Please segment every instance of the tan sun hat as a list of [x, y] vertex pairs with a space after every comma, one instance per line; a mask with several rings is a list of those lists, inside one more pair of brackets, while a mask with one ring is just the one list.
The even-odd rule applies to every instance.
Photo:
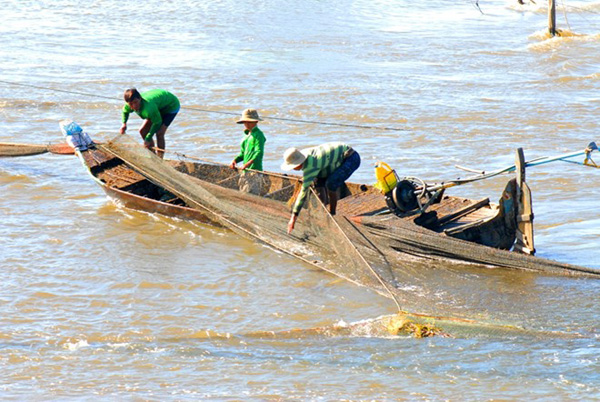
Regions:
[[280, 167], [284, 170], [291, 170], [302, 164], [307, 158], [306, 154], [302, 151], [296, 148], [290, 148], [285, 151], [283, 156], [284, 162]]
[[255, 122], [262, 121], [262, 119], [260, 118], [256, 109], [245, 109], [242, 114], [242, 115], [241, 119], [237, 121], [237, 124], [241, 124], [245, 122]]

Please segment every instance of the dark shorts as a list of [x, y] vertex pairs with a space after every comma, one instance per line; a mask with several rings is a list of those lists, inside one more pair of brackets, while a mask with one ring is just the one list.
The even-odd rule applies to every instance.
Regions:
[[355, 151], [352, 155], [345, 159], [341, 166], [336, 169], [331, 175], [327, 177], [325, 184], [329, 191], [335, 191], [357, 170], [360, 165], [361, 161], [359, 154]]
[[172, 122], [175, 118], [179, 111], [179, 109], [173, 112], [165, 113], [166, 114], [161, 113], [162, 123], [164, 125], [168, 127]]

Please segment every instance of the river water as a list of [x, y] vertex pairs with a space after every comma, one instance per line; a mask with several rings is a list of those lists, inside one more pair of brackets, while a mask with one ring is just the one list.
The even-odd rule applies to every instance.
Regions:
[[[581, 337], [477, 334], [447, 338], [298, 335], [271, 339], [248, 336], [257, 331], [284, 331], [358, 321], [396, 312], [392, 301], [222, 229], [131, 210], [112, 203], [88, 176], [75, 156], [43, 155], [0, 160], [0, 398], [4, 400], [296, 400], [482, 400], [487, 399], [600, 400], [599, 281], [436, 264], [427, 267], [431, 283], [415, 269], [415, 283], [424, 311], [444, 310], [541, 331], [576, 333]], [[597, 138], [600, 79], [600, 2], [568, 1], [558, 9], [558, 25], [568, 36], [550, 39], [545, 36], [546, 10], [543, 6], [498, 0], [453, 2], [437, 0], [418, 3], [401, 0], [219, 2], [16, 1], [1, 1], [0, 142], [46, 143], [62, 141], [57, 122], [71, 117], [95, 138], [112, 137], [120, 126], [121, 94], [126, 87], [165, 88], [178, 95], [184, 107], [167, 133], [167, 150], [227, 163], [236, 155], [242, 133], [235, 121], [245, 107], [257, 108], [265, 120], [260, 125], [267, 137], [264, 169], [278, 171], [284, 149], [343, 139], [359, 151], [364, 162], [351, 180], [372, 184], [374, 162], [384, 160], [401, 173], [433, 181], [465, 176], [455, 165], [490, 170], [513, 164], [515, 149], [523, 146], [527, 159], [578, 151]], [[527, 170], [533, 196], [538, 256], [600, 268], [599, 170], [558, 162]], [[497, 200], [507, 177], [457, 187], [453, 194]], [[131, 133], [140, 121], [132, 115]]]

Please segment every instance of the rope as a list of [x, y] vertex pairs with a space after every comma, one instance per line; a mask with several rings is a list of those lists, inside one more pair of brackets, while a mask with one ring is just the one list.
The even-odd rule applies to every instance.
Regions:
[[26, 84], [13, 82], [10, 81], [0, 80], [0, 84], [1, 83], [17, 86], [33, 88], [42, 90], [58, 92], [72, 94], [85, 96], [90, 97], [106, 99], [112, 100], [116, 100], [115, 98], [99, 95], [81, 92], [75, 91], [64, 90], [53, 88], [38, 86], [30, 84]]
[[477, 0], [472, 3], [478, 10], [479, 10], [482, 15], [484, 15], [484, 13], [480, 7], [479, 2], [479, 0]]
[[567, 11], [565, 6], [564, 1], [561, 1], [561, 2], [563, 9], [563, 13], [565, 20], [566, 23], [569, 30], [569, 31], [573, 31], [572, 30], [569, 23], [567, 16]]
[[[285, 118], [269, 116], [264, 116], [266, 119], [278, 121], [284, 121], [296, 123], [305, 123], [318, 125], [335, 126], [351, 128], [355, 128], [390, 131], [408, 131], [404, 128], [388, 127], [382, 127], [367, 125], [340, 123], [301, 119]], [[105, 99], [115, 101], [121, 101], [120, 99], [94, 94], [76, 91], [66, 90], [59, 89], [28, 84], [18, 83], [4, 80], [0, 80], [0, 83], [17, 86], [33, 88], [48, 91], [58, 92], [95, 98]], [[181, 106], [182, 109], [207, 113], [212, 113], [225, 115], [238, 116], [238, 113], [213, 110], [186, 106]]]
[[[153, 149], [176, 155], [181, 161], [181, 158], [203, 162], [208, 163], [215, 165], [224, 165], [223, 163], [203, 158], [198, 157], [190, 156], [186, 154], [174, 151], [169, 151], [154, 147], [156, 148]], [[269, 175], [280, 178], [290, 178], [291, 176], [287, 174], [283, 173], [272, 172], [268, 172]], [[264, 172], [247, 168], [246, 171], [250, 171], [262, 173]], [[236, 167], [236, 170], [243, 170], [241, 169]]]

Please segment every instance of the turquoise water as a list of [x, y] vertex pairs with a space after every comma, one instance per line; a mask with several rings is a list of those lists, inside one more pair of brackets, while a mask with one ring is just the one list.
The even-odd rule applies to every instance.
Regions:
[[[261, 400], [478, 400], [487, 399], [600, 400], [598, 321], [600, 281], [480, 269], [436, 263], [428, 267], [429, 276], [417, 270], [405, 284], [425, 311], [441, 311], [523, 327], [534, 331], [520, 336], [477, 333], [453, 338], [429, 338], [304, 335], [262, 340], [247, 335], [257, 331], [283, 331], [358, 321], [396, 312], [391, 301], [224, 230], [130, 210], [110, 202], [73, 156], [44, 155], [0, 160], [0, 313], [0, 397], [5, 400], [157, 400], [238, 399]], [[544, 35], [545, 8], [506, 1], [471, 2], [318, 1], [249, 3], [228, 1], [127, 4], [111, 1], [81, 3], [61, 0], [51, 2], [1, 1], [0, 142], [48, 143], [62, 141], [57, 122], [70, 117], [96, 138], [110, 137], [120, 129], [121, 92], [128, 87], [168, 89], [178, 95], [184, 107], [167, 134], [167, 150], [227, 163], [236, 155], [242, 134], [236, 118], [246, 106], [257, 108], [265, 120], [260, 126], [268, 137], [264, 169], [278, 171], [284, 149], [344, 139], [362, 153], [363, 164], [352, 181], [373, 183], [373, 163], [383, 159], [403, 174], [443, 181], [465, 175], [455, 164], [489, 170], [512, 164], [516, 147], [523, 147], [528, 158], [578, 151], [597, 138], [600, 11], [599, 2], [569, 2], [558, 10], [558, 27], [573, 35], [548, 40]], [[528, 170], [534, 205], [537, 249], [540, 256], [599, 268], [598, 170], [559, 162]], [[498, 199], [506, 177], [455, 188], [453, 194]], [[544, 330], [581, 334], [579, 338], [556, 338], [535, 335]], [[130, 131], [141, 121], [132, 115]]]

